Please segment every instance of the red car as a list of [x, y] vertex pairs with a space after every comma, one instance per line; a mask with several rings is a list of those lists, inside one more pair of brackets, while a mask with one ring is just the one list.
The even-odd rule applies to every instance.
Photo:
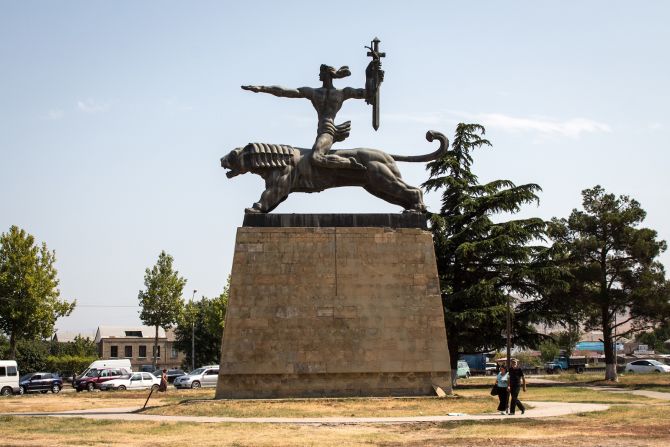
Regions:
[[99, 384], [114, 379], [129, 377], [131, 372], [124, 368], [105, 368], [101, 369], [92, 369], [84, 376], [77, 378], [73, 384], [73, 388], [78, 392], [85, 390], [92, 391], [97, 388], [99, 388]]

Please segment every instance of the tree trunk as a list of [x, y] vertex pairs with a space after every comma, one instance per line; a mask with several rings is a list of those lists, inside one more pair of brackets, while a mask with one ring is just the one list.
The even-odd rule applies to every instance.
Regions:
[[9, 345], [10, 343], [10, 353], [9, 351], [10, 360], [16, 360], [17, 348], [16, 344], [17, 345], [15, 336], [14, 335], [14, 331], [10, 336]]
[[606, 368], [605, 379], [618, 382], [617, 367], [617, 363], [614, 349], [611, 324], [609, 316], [609, 310], [607, 306], [603, 306], [602, 309], [603, 337], [604, 348]]
[[158, 339], [158, 333], [159, 327], [157, 324], [155, 327], [155, 335], [153, 351], [153, 369], [155, 370], [157, 369]]
[[601, 315], [603, 330], [603, 338], [605, 358], [606, 368], [605, 380], [609, 380], [617, 382], [618, 378], [616, 368], [616, 357], [615, 357], [612, 335], [611, 319], [609, 313], [610, 302], [609, 301], [609, 293], [607, 285], [607, 251], [602, 248], [600, 255], [600, 267], [601, 273], [600, 284], [601, 306]]
[[458, 345], [453, 345], [450, 343], [448, 338], [448, 347], [450, 358], [451, 375], [452, 387], [457, 386], [458, 376], [457, 372], [458, 362]]

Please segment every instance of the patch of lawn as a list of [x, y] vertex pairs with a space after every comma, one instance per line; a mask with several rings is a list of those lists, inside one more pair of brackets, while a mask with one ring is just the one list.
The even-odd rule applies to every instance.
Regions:
[[[459, 389], [454, 396], [446, 399], [432, 398], [371, 398], [315, 399], [258, 400], [185, 400], [179, 403], [171, 403], [146, 409], [149, 414], [200, 416], [246, 417], [377, 417], [431, 415], [443, 415], [449, 413], [481, 414], [494, 412], [497, 405], [497, 398], [490, 396], [488, 388], [480, 389]], [[614, 393], [598, 390], [588, 387], [566, 387], [529, 387], [527, 392], [520, 395], [522, 401], [526, 400], [586, 403], [626, 404], [657, 403], [663, 401], [627, 393]]]
[[188, 400], [176, 405], [166, 405], [149, 409], [145, 412], [151, 414], [203, 416], [244, 417], [380, 417], [403, 416], [442, 415], [454, 412], [473, 414], [490, 413], [494, 411], [498, 401], [489, 395], [483, 395], [466, 398], [456, 396], [442, 399], [434, 397], [416, 398], [357, 398], [258, 400], [202, 400], [196, 401]]
[[[93, 408], [130, 407], [141, 407], [149, 394], [148, 390], [133, 391], [83, 392], [80, 393], [64, 392], [57, 394], [29, 394], [21, 396], [13, 396], [0, 398], [0, 413], [8, 413], [42, 411], [63, 411]], [[214, 398], [214, 389], [196, 390], [169, 390], [165, 393], [154, 392], [148, 405], [160, 405], [180, 402], [185, 399], [201, 398], [203, 399]]]

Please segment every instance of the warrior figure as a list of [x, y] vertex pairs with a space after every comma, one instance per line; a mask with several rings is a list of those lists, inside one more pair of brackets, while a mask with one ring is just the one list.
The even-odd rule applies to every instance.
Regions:
[[342, 89], [338, 89], [333, 86], [333, 79], [338, 79], [350, 76], [350, 71], [348, 67], [344, 66], [337, 70], [330, 66], [323, 64], [320, 68], [319, 78], [323, 84], [320, 88], [301, 87], [296, 89], [289, 89], [277, 86], [242, 86], [242, 89], [254, 92], [268, 93], [278, 97], [299, 98], [305, 98], [310, 100], [318, 115], [318, 123], [317, 136], [311, 152], [311, 163], [316, 166], [327, 168], [342, 168], [362, 170], [367, 169], [353, 157], [344, 157], [329, 153], [334, 142], [344, 141], [349, 135], [351, 127], [351, 121], [336, 125], [334, 121], [337, 113], [341, 108], [346, 99], [368, 99], [372, 94], [365, 89], [346, 87]]

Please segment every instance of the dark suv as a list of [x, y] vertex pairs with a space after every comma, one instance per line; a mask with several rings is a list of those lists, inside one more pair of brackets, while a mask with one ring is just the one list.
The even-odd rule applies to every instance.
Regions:
[[63, 386], [63, 380], [58, 375], [53, 373], [38, 372], [36, 373], [26, 374], [20, 378], [19, 383], [23, 393], [36, 392], [46, 393], [51, 390], [54, 394], [59, 393]]
[[102, 369], [92, 369], [84, 376], [77, 378], [73, 384], [73, 388], [78, 392], [85, 390], [92, 391], [97, 388], [99, 388], [99, 384], [110, 380], [122, 378], [130, 376], [130, 371], [124, 368], [104, 368]]

